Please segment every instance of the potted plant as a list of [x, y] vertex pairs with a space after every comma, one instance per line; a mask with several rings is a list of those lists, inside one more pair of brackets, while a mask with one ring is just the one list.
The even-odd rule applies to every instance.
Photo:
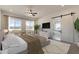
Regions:
[[79, 19], [77, 18], [74, 24], [75, 29], [79, 32]]
[[37, 34], [40, 27], [41, 26], [37, 24], [33, 26], [35, 27], [34, 28], [35, 34]]

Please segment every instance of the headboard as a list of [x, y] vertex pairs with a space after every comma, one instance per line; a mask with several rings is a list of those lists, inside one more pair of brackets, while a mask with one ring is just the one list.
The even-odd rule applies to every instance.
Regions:
[[4, 35], [4, 33], [1, 29], [0, 31], [0, 50], [1, 48], [1, 40], [2, 42]]

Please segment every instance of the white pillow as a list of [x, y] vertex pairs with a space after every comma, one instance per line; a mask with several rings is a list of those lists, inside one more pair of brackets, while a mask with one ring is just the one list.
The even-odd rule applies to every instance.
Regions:
[[23, 44], [26, 44], [26, 42], [22, 39], [19, 37], [15, 35], [10, 33], [11, 34], [6, 35], [6, 36], [3, 42], [2, 41], [3, 47], [3, 49], [6, 49], [10, 47], [14, 47], [19, 46]]
[[9, 34], [6, 36], [4, 41], [2, 41], [3, 53], [7, 51], [5, 50], [9, 51], [6, 53], [13, 54], [19, 53], [27, 49], [28, 48], [27, 43], [28, 42], [26, 42], [22, 39], [16, 35], [14, 34], [10, 34], [12, 33]]

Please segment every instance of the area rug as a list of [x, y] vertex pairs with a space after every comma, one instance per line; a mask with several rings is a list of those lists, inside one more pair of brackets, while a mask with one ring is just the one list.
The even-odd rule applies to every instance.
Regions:
[[70, 44], [61, 42], [59, 41], [51, 40], [50, 44], [47, 46], [42, 48], [45, 54], [67, 54], [68, 50], [69, 50]]

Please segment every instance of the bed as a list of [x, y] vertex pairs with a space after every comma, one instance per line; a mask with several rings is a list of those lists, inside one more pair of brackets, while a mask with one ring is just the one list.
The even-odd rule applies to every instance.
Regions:
[[41, 54], [45, 53], [43, 52], [41, 44], [39, 39], [32, 36], [28, 35], [24, 33], [20, 33], [16, 34], [14, 33], [10, 33], [5, 36], [3, 41], [2, 42], [2, 49], [1, 53], [5, 54], [3, 53], [10, 54], [20, 54], [18, 53], [24, 54], [28, 54], [26, 53], [31, 54]]
[[[79, 47], [75, 47], [77, 46], [73, 44], [70, 44], [66, 43], [53, 40], [50, 40], [50, 42], [47, 46], [46, 41], [48, 42], [48, 38], [47, 40], [43, 37], [41, 37], [37, 35], [36, 36], [34, 35], [30, 36], [32, 35], [28, 35], [23, 33], [16, 34], [12, 33], [7, 34], [5, 37], [4, 35], [4, 40], [0, 41], [2, 42], [2, 51], [1, 49], [0, 54], [44, 54], [42, 53], [49, 54], [64, 54], [71, 53], [69, 54], [74, 53], [79, 53]], [[43, 42], [42, 40], [43, 38]], [[46, 43], [46, 47], [45, 45]]]

